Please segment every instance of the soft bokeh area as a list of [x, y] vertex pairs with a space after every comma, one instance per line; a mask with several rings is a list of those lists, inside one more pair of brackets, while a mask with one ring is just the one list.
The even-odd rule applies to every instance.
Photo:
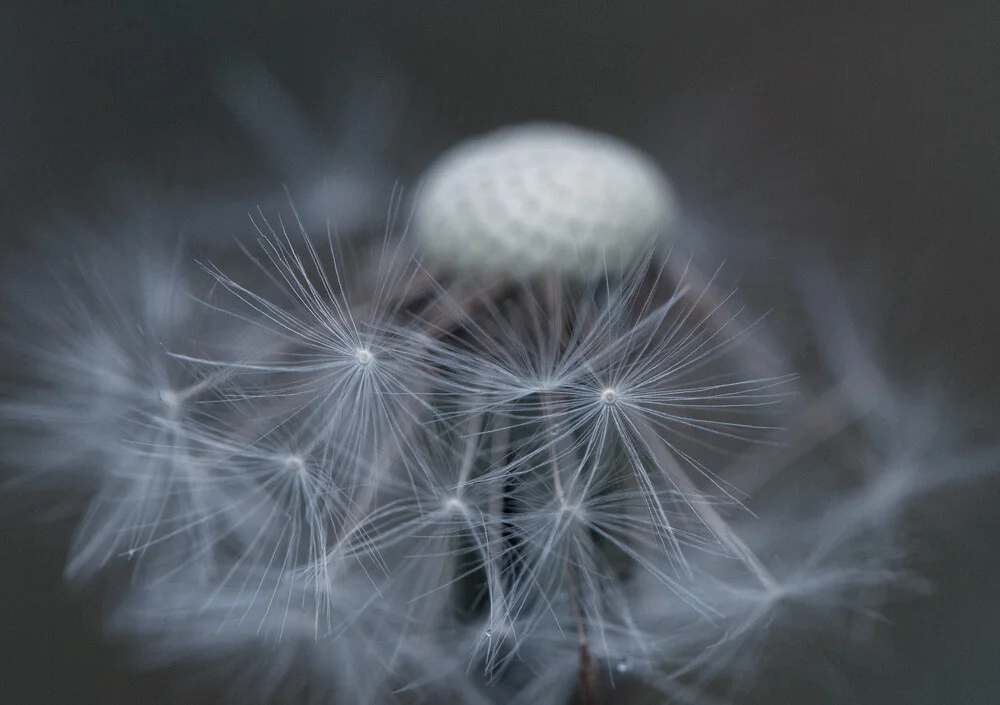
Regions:
[[[333, 221], [342, 236], [379, 230], [433, 157], [458, 140], [508, 124], [537, 120], [567, 122], [620, 136], [645, 151], [669, 173], [684, 207], [684, 248], [700, 263], [725, 262], [722, 284], [738, 286], [755, 312], [768, 312], [767, 331], [796, 330], [805, 312], [832, 323], [838, 310], [823, 299], [784, 305], [803, 280], [825, 291], [800, 265], [802, 254], [820, 255], [840, 272], [836, 283], [862, 315], [858, 323], [895, 377], [935, 385], [970, 413], [941, 419], [985, 440], [997, 437], [1000, 304], [997, 280], [1000, 173], [1000, 64], [995, 47], [1000, 14], [995, 2], [819, 3], [464, 1], [330, 2], [16, 2], [8, 3], [0, 32], [0, 209], [4, 214], [1, 269], [8, 306], [28, 305], [13, 276], [70, 258], [65, 233], [85, 233], [99, 243], [111, 230], [192, 242], [209, 256], [253, 239], [249, 212], [282, 210], [292, 201], [310, 230]], [[911, 530], [914, 563], [933, 588], [885, 608], [870, 649], [822, 647], [797, 660], [785, 649], [764, 656], [761, 677], [735, 703], [990, 704], [1000, 695], [1000, 606], [994, 597], [1000, 574], [1000, 486], [995, 476], [948, 492], [918, 507]], [[137, 676], [127, 667], [129, 654], [105, 640], [99, 616], [109, 597], [92, 590], [72, 598], [62, 582], [73, 518], [57, 497], [1, 492], [0, 701], [8, 703], [190, 703], [174, 686], [188, 675], [172, 671]], [[19, 370], [6, 361], [0, 395]]]

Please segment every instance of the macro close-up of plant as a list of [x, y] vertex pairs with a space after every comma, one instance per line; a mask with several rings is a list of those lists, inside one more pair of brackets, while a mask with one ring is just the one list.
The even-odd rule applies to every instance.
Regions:
[[[893, 362], [891, 326], [880, 312], [886, 279], [873, 256], [865, 278], [813, 242], [753, 237], [705, 217], [682, 160], [631, 130], [518, 113], [480, 130], [415, 138], [393, 124], [368, 59], [348, 61], [359, 99], [348, 100], [330, 167], [321, 161], [304, 117], [263, 63], [239, 56], [212, 74], [218, 99], [266, 155], [301, 155], [301, 178], [220, 198], [133, 197], [135, 172], [125, 170], [127, 214], [93, 220], [67, 207], [32, 220], [25, 264], [7, 268], [1, 345], [6, 365], [0, 401], [5, 506], [21, 504], [26, 526], [65, 525], [60, 579], [92, 608], [101, 642], [119, 650], [123, 670], [157, 680], [155, 701], [364, 705], [427, 703], [567, 705], [790, 702], [776, 683], [799, 678], [839, 702], [871, 702], [839, 665], [847, 652], [867, 661], [885, 638], [890, 606], [934, 594], [921, 546], [943, 515], [961, 517], [964, 496], [995, 485], [1000, 456], [981, 409], [958, 398], [945, 373], [919, 374]], [[392, 152], [407, 138], [421, 144], [409, 161]], [[698, 169], [715, 168], [695, 150]], [[681, 147], [696, 142], [688, 126]]]

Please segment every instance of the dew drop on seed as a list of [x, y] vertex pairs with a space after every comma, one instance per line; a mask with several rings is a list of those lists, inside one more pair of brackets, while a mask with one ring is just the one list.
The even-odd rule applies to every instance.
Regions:
[[630, 669], [630, 665], [627, 659], [620, 659], [615, 666], [615, 670], [620, 674], [628, 673]]
[[601, 394], [601, 399], [604, 403], [608, 405], [612, 405], [617, 402], [618, 396], [615, 390], [611, 388], [606, 388]]

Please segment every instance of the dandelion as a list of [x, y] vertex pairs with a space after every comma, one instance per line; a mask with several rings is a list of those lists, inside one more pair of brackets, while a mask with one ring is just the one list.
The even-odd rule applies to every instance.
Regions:
[[136, 644], [137, 662], [151, 669], [193, 664], [230, 684], [233, 701], [547, 703], [631, 701], [633, 688], [676, 703], [736, 697], [765, 666], [762, 652], [792, 647], [799, 632], [859, 638], [892, 590], [918, 586], [907, 567], [903, 518], [914, 501], [954, 481], [994, 471], [995, 452], [962, 453], [963, 440], [937, 432], [940, 410], [885, 374], [844, 310], [811, 300], [835, 388], [816, 395], [811, 379], [788, 373], [759, 337], [758, 322], [720, 282], [677, 254], [677, 208], [670, 182], [645, 156], [616, 140], [567, 127], [535, 125], [496, 133], [455, 149], [432, 166], [412, 206], [413, 220], [400, 225], [401, 194], [395, 191], [385, 232], [349, 242], [259, 210], [251, 222], [258, 241], [239, 260], [202, 264], [207, 286], [190, 285], [180, 266], [140, 247], [121, 268], [110, 251], [92, 250], [96, 265], [60, 278], [52, 300], [26, 299], [32, 322], [8, 337], [23, 366], [25, 383], [2, 408], [5, 427], [32, 434], [10, 448], [29, 476], [66, 487], [80, 479], [87, 503], [67, 572], [79, 582], [119, 567], [130, 583], [109, 619], [113, 634]]

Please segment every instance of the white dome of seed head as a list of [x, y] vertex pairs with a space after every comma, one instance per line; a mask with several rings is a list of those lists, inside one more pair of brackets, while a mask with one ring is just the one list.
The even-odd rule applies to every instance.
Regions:
[[666, 177], [652, 159], [615, 137], [564, 125], [531, 124], [505, 128], [462, 143], [442, 155], [425, 174], [415, 203], [412, 226], [426, 254], [439, 262], [464, 271], [528, 274], [545, 271], [578, 276], [601, 270], [620, 270], [642, 255], [675, 217], [675, 197]]

